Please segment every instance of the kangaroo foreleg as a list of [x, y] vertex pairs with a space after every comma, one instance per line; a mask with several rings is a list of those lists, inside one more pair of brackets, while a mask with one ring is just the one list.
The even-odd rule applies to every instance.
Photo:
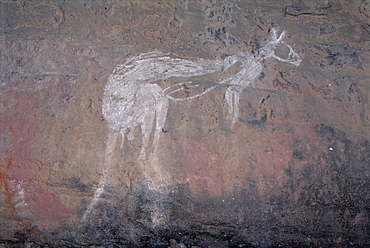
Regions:
[[225, 94], [225, 98], [227, 105], [228, 109], [228, 113], [227, 117], [231, 122], [233, 124], [237, 121], [239, 120], [239, 112], [240, 114], [239, 107], [240, 95], [243, 90], [243, 87], [237, 86], [231, 86], [226, 90]]
[[232, 90], [230, 86], [226, 91], [225, 94], [225, 99], [227, 106], [228, 111], [227, 118], [228, 119], [234, 123], [233, 119], [234, 113], [234, 103], [235, 91]]
[[234, 97], [233, 101], [234, 99], [233, 107], [234, 105], [233, 119], [233, 123], [234, 123], [239, 120], [240, 109], [239, 107], [240, 97], [241, 91], [235, 91], [234, 93]]

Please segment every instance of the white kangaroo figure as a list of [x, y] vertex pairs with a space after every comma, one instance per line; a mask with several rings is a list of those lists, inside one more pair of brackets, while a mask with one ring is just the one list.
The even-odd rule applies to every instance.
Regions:
[[[122, 138], [121, 149], [125, 138], [132, 141], [133, 137], [131, 132], [135, 127], [140, 126], [142, 134], [142, 146], [139, 158], [144, 164], [147, 158], [153, 171], [161, 175], [160, 171], [156, 162], [156, 152], [158, 148], [161, 133], [165, 123], [169, 105], [169, 100], [178, 101], [190, 100], [205, 94], [219, 86], [228, 86], [225, 96], [228, 106], [228, 118], [234, 123], [239, 119], [239, 98], [241, 93], [262, 71], [261, 61], [272, 56], [282, 62], [287, 62], [298, 66], [301, 61], [299, 57], [290, 46], [282, 41], [286, 34], [284, 30], [277, 39], [275, 27], [270, 30], [271, 41], [259, 50], [256, 55], [246, 52], [228, 56], [222, 60], [209, 60], [193, 58], [181, 58], [175, 55], [156, 51], [141, 54], [130, 58], [124, 63], [117, 66], [109, 78], [104, 90], [102, 111], [109, 127], [104, 160], [104, 170], [99, 182], [98, 187], [95, 191], [93, 199], [84, 214], [82, 220], [91, 212], [94, 206], [98, 201], [110, 176], [110, 167], [112, 163], [112, 158], [118, 135], [121, 134]], [[238, 73], [209, 88], [200, 94], [185, 98], [175, 98], [171, 95], [180, 90], [177, 86], [187, 84], [185, 83], [176, 84], [163, 90], [154, 82], [174, 77], [191, 77], [209, 74], [227, 69], [239, 62], [242, 68]], [[279, 43], [288, 47], [290, 51], [287, 59], [283, 59], [275, 55], [274, 51]], [[149, 148], [153, 148], [149, 158], [147, 157]]]

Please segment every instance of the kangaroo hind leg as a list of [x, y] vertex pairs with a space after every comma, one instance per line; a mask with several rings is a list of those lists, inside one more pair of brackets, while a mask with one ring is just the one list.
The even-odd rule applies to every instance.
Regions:
[[166, 121], [169, 106], [169, 102], [165, 95], [159, 99], [157, 99], [156, 108], [155, 114], [156, 113], [155, 119], [156, 123], [155, 124], [155, 128], [153, 140], [153, 153], [156, 154], [157, 152], [160, 141], [161, 134]]
[[227, 119], [230, 120], [232, 125], [239, 120], [240, 109], [239, 111], [239, 109], [240, 95], [243, 89], [239, 89], [239, 87], [230, 86], [226, 91], [225, 96], [226, 104], [227, 102], [228, 112]]

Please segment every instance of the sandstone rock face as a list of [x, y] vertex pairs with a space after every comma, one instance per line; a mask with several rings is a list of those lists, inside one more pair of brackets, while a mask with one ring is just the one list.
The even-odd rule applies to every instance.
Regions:
[[121, 1], [39, 1], [1, 0], [0, 74], [0, 241], [1, 247], [292, 247], [370, 247], [370, 101], [370, 2], [366, 0], [218, 1], [207, 0]]

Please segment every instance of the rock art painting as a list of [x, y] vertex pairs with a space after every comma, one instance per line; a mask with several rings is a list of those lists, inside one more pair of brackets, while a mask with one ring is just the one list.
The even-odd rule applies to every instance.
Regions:
[[[265, 59], [272, 57], [280, 61], [289, 63], [298, 66], [301, 60], [297, 53], [293, 51], [292, 47], [283, 41], [287, 31], [282, 32], [278, 38], [276, 28], [271, 28], [270, 33], [270, 41], [254, 53], [243, 52], [217, 60], [210, 60], [199, 58], [183, 58], [174, 54], [157, 51], [146, 52], [127, 59], [125, 63], [116, 66], [109, 78], [104, 90], [102, 111], [109, 128], [106, 143], [104, 170], [93, 198], [83, 217], [85, 219], [99, 199], [110, 176], [113, 152], [116, 146], [118, 135], [121, 135], [122, 140], [121, 149], [125, 140], [133, 140], [133, 128], [140, 127], [142, 135], [142, 145], [138, 161], [144, 168], [149, 167], [144, 173], [149, 183], [151, 175], [148, 171], [154, 172], [159, 179], [153, 182], [154, 189], [159, 189], [158, 182], [166, 183], [166, 177], [160, 169], [157, 154], [161, 134], [166, 121], [170, 101], [176, 102], [190, 100], [203, 95], [220, 86], [227, 87], [225, 95], [228, 111], [227, 119], [232, 127], [239, 117], [239, 103], [240, 95], [262, 72], [261, 62]], [[167, 88], [163, 89], [155, 82], [159, 80], [165, 80], [173, 77], [186, 78], [210, 74], [228, 69], [238, 63], [242, 69], [233, 75], [198, 94], [189, 97], [179, 98], [174, 97], [174, 93], [182, 89], [178, 86], [197, 87], [188, 80], [183, 83], [173, 85]], [[275, 49], [279, 45], [289, 49], [289, 53], [285, 59], [275, 55]]]

